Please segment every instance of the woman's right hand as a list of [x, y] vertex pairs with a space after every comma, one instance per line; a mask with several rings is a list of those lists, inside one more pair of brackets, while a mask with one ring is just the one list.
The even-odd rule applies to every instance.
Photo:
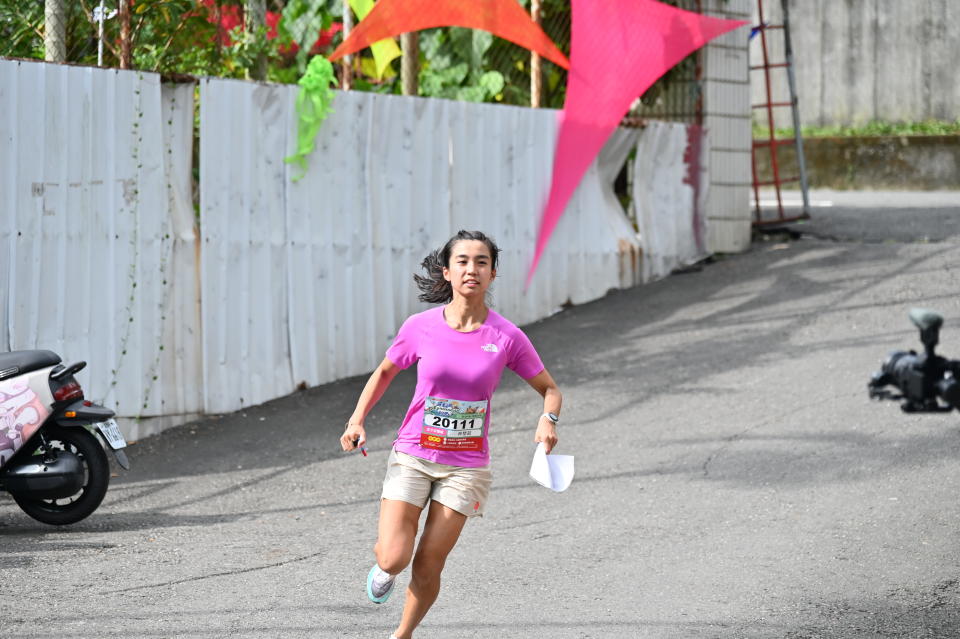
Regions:
[[350, 451], [365, 445], [366, 439], [365, 430], [362, 423], [348, 423], [345, 430], [340, 439], [341, 446], [344, 451]]

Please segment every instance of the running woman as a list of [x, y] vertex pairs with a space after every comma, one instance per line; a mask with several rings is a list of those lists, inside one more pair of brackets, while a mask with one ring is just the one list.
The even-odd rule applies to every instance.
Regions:
[[[390, 454], [382, 494], [374, 564], [367, 577], [367, 595], [375, 603], [385, 603], [392, 591], [396, 576], [413, 562], [402, 618], [391, 639], [409, 639], [438, 596], [442, 569], [468, 518], [482, 515], [492, 481], [488, 438], [491, 419], [491, 399], [505, 366], [519, 375], [543, 397], [543, 410], [537, 422], [534, 442], [543, 442], [548, 454], [557, 444], [556, 426], [563, 398], [525, 333], [486, 305], [486, 293], [496, 275], [499, 250], [492, 239], [480, 232], [461, 231], [438, 250], [427, 256], [422, 263], [428, 277], [413, 276], [421, 292], [419, 300], [442, 305], [407, 318], [383, 360], [370, 377], [340, 440], [343, 450], [348, 451], [366, 444], [364, 420], [399, 371], [417, 363], [417, 387]], [[414, 547], [421, 513], [429, 502], [428, 514], [416, 553]]]

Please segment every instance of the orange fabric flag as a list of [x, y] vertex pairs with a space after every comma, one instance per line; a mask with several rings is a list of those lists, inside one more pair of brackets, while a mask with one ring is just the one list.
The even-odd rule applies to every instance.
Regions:
[[332, 61], [356, 52], [378, 41], [405, 33], [443, 26], [456, 26], [484, 30], [535, 52], [565, 69], [569, 68], [569, 61], [553, 42], [515, 0], [379, 0], [347, 38], [328, 58]]

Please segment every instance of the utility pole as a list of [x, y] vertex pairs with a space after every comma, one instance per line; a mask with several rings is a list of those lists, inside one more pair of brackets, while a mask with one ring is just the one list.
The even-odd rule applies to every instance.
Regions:
[[402, 52], [401, 67], [401, 72], [402, 94], [414, 96], [418, 95], [418, 75], [419, 59], [418, 36], [418, 32], [401, 33], [401, 48]]
[[[245, 24], [248, 38], [253, 38], [259, 47], [260, 42], [256, 40], [266, 27], [266, 4], [265, 0], [247, 0], [247, 4], [245, 16]], [[252, 68], [247, 72], [250, 79], [258, 81], [265, 81], [267, 74], [267, 61], [266, 54], [262, 51], [257, 54], [257, 56]]]
[[66, 21], [65, 0], [45, 0], [45, 18], [44, 35], [45, 61], [65, 63], [67, 59], [66, 50]]
[[98, 67], [103, 67], [103, 49], [104, 31], [105, 9], [104, 0], [100, 0], [100, 2], [96, 16], [98, 24]]

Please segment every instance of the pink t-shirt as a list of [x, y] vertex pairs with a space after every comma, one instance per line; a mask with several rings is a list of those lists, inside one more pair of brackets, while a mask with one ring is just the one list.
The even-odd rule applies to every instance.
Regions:
[[488, 435], [490, 422], [490, 402], [505, 366], [524, 379], [530, 379], [545, 369], [530, 341], [519, 328], [492, 310], [480, 328], [466, 333], [457, 331], [446, 324], [443, 305], [408, 317], [385, 356], [403, 370], [418, 361], [416, 390], [394, 445], [395, 450], [439, 463], [464, 467], [479, 467], [489, 463]]

